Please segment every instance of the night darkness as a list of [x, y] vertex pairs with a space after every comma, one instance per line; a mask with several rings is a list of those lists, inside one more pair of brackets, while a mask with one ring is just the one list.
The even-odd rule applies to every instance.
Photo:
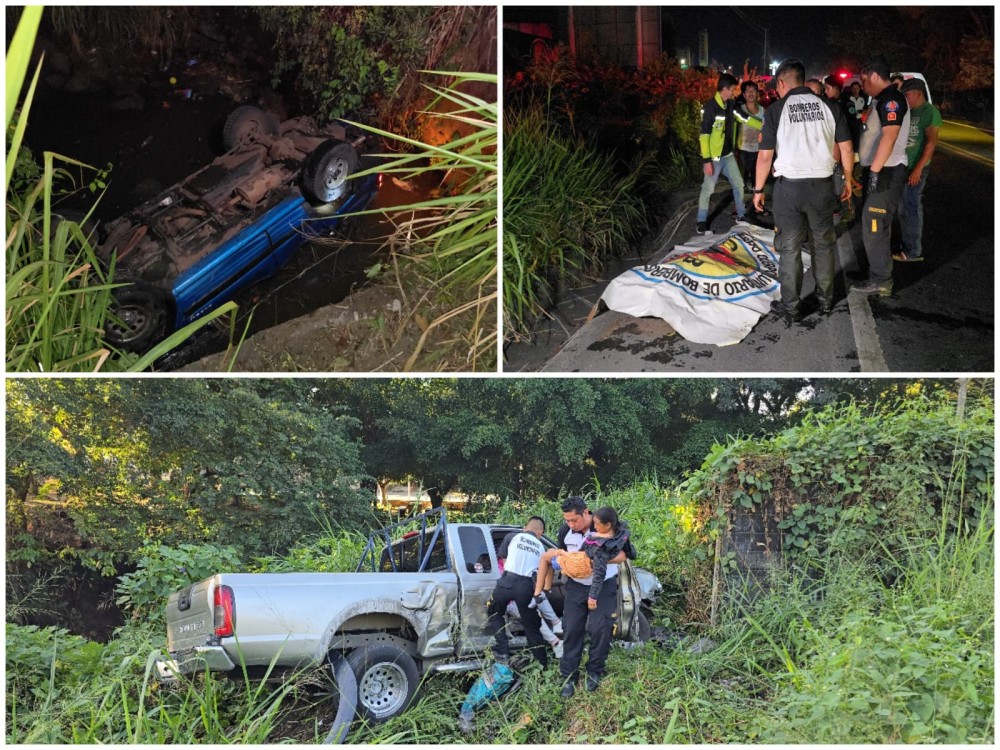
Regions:
[[[844, 8], [741, 7], [737, 10], [730, 6], [686, 7], [663, 6], [662, 11], [666, 34], [665, 45], [671, 48], [686, 47], [697, 50], [698, 33], [702, 28], [709, 29], [709, 56], [727, 65], [741, 65], [744, 59], [750, 58], [752, 64], [761, 62], [764, 45], [763, 28], [768, 28], [771, 49], [776, 59], [795, 56], [808, 62], [824, 63], [830, 54], [827, 38], [829, 28], [843, 19], [852, 9]], [[505, 21], [555, 23], [559, 8], [553, 7], [505, 6], [503, 10]], [[751, 20], [757, 27], [741, 18], [740, 13]]]
[[[695, 7], [661, 6], [664, 36], [664, 51], [675, 57], [679, 48], [687, 48], [697, 55], [699, 30], [707, 28], [710, 64], [731, 67], [739, 75], [746, 60], [761, 73], [769, 72], [764, 68], [764, 28], [768, 29], [771, 62], [793, 57], [804, 61], [808, 75], [824, 75], [859, 62], [877, 49], [867, 50], [849, 46], [846, 53], [835, 44], [840, 29], [872, 31], [874, 40], [884, 38], [888, 46], [905, 34], [899, 34], [906, 22], [904, 8], [859, 6], [809, 7], [740, 6], [708, 5]], [[504, 22], [556, 23], [562, 8], [544, 7], [503, 6]], [[891, 67], [901, 70], [918, 63], [886, 55]], [[954, 8], [951, 18], [962, 19], [965, 15], [960, 8]], [[969, 33], [971, 29], [965, 28], [958, 34]], [[983, 7], [982, 12], [992, 14], [990, 9]]]

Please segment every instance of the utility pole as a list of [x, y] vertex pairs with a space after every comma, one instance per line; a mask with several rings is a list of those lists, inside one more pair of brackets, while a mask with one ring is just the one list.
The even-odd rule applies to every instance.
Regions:
[[763, 70], [769, 70], [771, 61], [769, 51], [768, 29], [765, 26], [764, 31], [764, 53]]
[[958, 394], [957, 415], [959, 419], [964, 419], [964, 415], [967, 397], [969, 378], [958, 378]]

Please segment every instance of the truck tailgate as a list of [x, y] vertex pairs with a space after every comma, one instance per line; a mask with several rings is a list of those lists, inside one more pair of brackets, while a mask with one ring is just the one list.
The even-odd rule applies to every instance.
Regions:
[[214, 633], [214, 613], [213, 598], [216, 579], [210, 578], [170, 595], [167, 605], [168, 650], [174, 653], [188, 651], [198, 646], [204, 646], [206, 642]]

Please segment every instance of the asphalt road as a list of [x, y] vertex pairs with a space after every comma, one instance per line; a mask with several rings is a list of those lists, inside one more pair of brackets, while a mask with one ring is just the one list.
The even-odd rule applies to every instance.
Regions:
[[[890, 299], [872, 298], [846, 293], [863, 251], [858, 223], [839, 237], [838, 299], [834, 313], [825, 319], [814, 313], [798, 324], [791, 324], [768, 314], [741, 343], [725, 347], [695, 344], [679, 337], [663, 320], [649, 318], [641, 319], [606, 311], [581, 327], [541, 369], [547, 372], [844, 372], [987, 373], [994, 372], [994, 186], [992, 133], [948, 122], [942, 130], [942, 146], [935, 155], [925, 192], [924, 262], [895, 264], [895, 293]], [[717, 193], [713, 201], [713, 227], [718, 233], [730, 224], [728, 203], [714, 210], [725, 193]], [[693, 234], [693, 219], [682, 227], [681, 234]], [[804, 293], [811, 292], [812, 283], [807, 272]]]

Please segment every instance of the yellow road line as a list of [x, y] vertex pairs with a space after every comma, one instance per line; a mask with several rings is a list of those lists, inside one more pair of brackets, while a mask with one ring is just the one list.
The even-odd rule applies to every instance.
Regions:
[[955, 121], [947, 120], [943, 120], [944, 123], [976, 130], [980, 132], [989, 134], [991, 136], [993, 135], [992, 131], [983, 129], [983, 128], [972, 125], [965, 123]]
[[956, 146], [939, 141], [937, 147], [954, 152], [965, 157], [981, 163], [992, 168], [994, 165], [994, 159], [966, 150]]

